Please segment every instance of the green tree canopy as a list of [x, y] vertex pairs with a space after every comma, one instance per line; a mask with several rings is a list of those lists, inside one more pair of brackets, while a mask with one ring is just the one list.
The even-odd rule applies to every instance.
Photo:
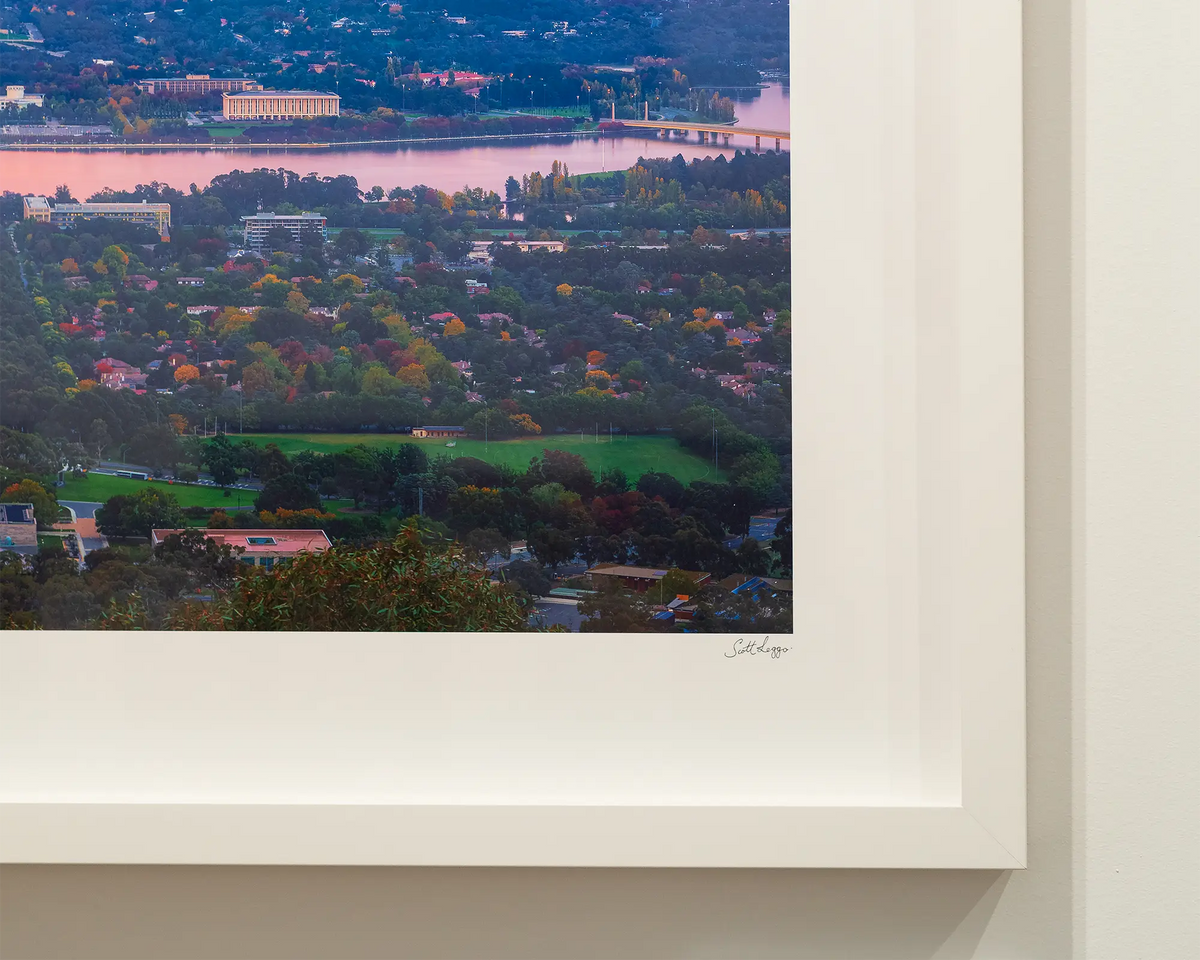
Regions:
[[[170, 629], [384, 631], [514, 631], [526, 628], [526, 616], [517, 598], [491, 585], [485, 570], [472, 564], [458, 545], [431, 545], [423, 542], [416, 523], [410, 520], [393, 541], [365, 547], [336, 546], [324, 552], [305, 554], [271, 572], [247, 567], [231, 591], [206, 603], [185, 603], [168, 618], [167, 625]], [[100, 621], [102, 628], [123, 629], [142, 626], [142, 614], [136, 603], [119, 610], [110, 610]]]
[[255, 501], [255, 509], [261, 511], [275, 511], [281, 509], [296, 510], [311, 509], [320, 509], [321, 503], [317, 491], [310, 487], [305, 479], [294, 473], [286, 473], [274, 477], [265, 483], [262, 491]]
[[174, 494], [150, 489], [144, 489], [132, 495], [119, 495], [110, 499], [96, 511], [96, 523], [100, 532], [109, 537], [149, 537], [152, 529], [169, 529], [182, 527], [184, 523], [184, 514]]
[[49, 529], [58, 519], [59, 510], [55, 494], [38, 483], [29, 479], [24, 479], [5, 488], [0, 496], [0, 502], [11, 503], [31, 503], [38, 528]]

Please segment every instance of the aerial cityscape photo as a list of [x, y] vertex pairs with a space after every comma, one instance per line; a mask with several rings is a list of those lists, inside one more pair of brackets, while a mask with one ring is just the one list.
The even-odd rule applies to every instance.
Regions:
[[281, 1], [256, 6], [224, 0], [20, 0], [0, 7], [0, 628], [15, 629], [510, 631], [781, 634], [793, 629], [789, 10], [786, 0]]

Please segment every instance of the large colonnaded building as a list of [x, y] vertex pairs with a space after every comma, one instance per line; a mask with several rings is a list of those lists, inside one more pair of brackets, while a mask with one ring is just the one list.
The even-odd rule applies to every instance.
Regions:
[[[271, 570], [274, 566], [306, 553], [323, 553], [333, 546], [326, 533], [319, 529], [241, 529], [227, 528], [215, 529], [207, 528], [198, 531], [219, 547], [227, 544], [232, 548], [241, 562]], [[183, 529], [152, 529], [151, 534], [151, 546], [156, 547], [165, 541], [170, 535], [183, 533]]]
[[336, 94], [301, 90], [228, 93], [223, 94], [223, 115], [225, 119], [242, 120], [311, 118], [322, 116], [338, 116], [340, 112], [340, 97]]
[[324, 216], [309, 212], [297, 214], [277, 214], [270, 212], [260, 212], [253, 215], [243, 216], [244, 244], [248, 249], [259, 250], [267, 241], [268, 235], [272, 229], [281, 228], [287, 230], [295, 243], [300, 241], [302, 234], [319, 231], [323, 242], [328, 239], [327, 220]]
[[43, 196], [24, 196], [23, 201], [23, 218], [48, 223], [63, 228], [71, 227], [75, 221], [81, 219], [106, 218], [147, 224], [156, 228], [162, 240], [169, 241], [171, 220], [170, 203], [130, 202], [106, 202], [56, 203]]
[[249, 78], [214, 78], [207, 74], [189, 74], [184, 77], [152, 78], [137, 81], [135, 85], [144, 93], [152, 95], [157, 94], [193, 93], [202, 94], [213, 92], [237, 92], [262, 90], [261, 84]]

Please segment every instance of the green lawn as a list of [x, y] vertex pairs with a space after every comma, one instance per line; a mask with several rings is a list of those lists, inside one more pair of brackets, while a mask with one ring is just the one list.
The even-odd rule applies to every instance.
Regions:
[[417, 439], [401, 434], [324, 434], [279, 433], [244, 435], [243, 439], [263, 445], [275, 442], [283, 452], [292, 455], [302, 450], [329, 453], [358, 444], [373, 446], [392, 446], [405, 442], [423, 445], [428, 455], [471, 456], [496, 464], [507, 464], [520, 469], [528, 468], [529, 460], [544, 448], [566, 451], [582, 455], [595, 473], [614, 467], [622, 469], [632, 479], [651, 471], [670, 473], [685, 484], [697, 479], [712, 477], [712, 465], [681, 447], [674, 438], [647, 436], [617, 437], [610, 444], [601, 432], [599, 444], [594, 435], [561, 434], [487, 443], [480, 440], [462, 439], [447, 448], [445, 439]]
[[[68, 479], [63, 487], [57, 488], [56, 495], [59, 500], [93, 502], [104, 502], [117, 495], [131, 495], [146, 487], [172, 493], [183, 507], [198, 506], [216, 508], [235, 506], [239, 503], [239, 491], [233, 490], [229, 497], [225, 497], [220, 489], [154, 480], [144, 481], [99, 474], [92, 472], [84, 480]], [[243, 506], [252, 504], [257, 493], [243, 490], [240, 494], [240, 502]]]
[[224, 124], [216, 124], [214, 125], [207, 125], [204, 129], [208, 132], [211, 137], [221, 138], [234, 137], [241, 135], [247, 127], [242, 125]]

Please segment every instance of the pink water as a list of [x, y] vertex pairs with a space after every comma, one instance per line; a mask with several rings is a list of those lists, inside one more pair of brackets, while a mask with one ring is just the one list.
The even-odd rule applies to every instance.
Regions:
[[[351, 174], [362, 188], [425, 185], [451, 192], [468, 185], [503, 192], [506, 177], [547, 170], [555, 159], [566, 163], [570, 171], [579, 173], [628, 168], [641, 156], [682, 156], [687, 159], [733, 153], [736, 148], [749, 146], [749, 140], [735, 138], [729, 147], [677, 140], [664, 143], [646, 139], [586, 137], [567, 140], [519, 140], [467, 146], [414, 145], [395, 148], [358, 148], [334, 150], [301, 150], [278, 147], [246, 151], [86, 152], [0, 151], [0, 187], [20, 193], [52, 194], [58, 184], [67, 184], [75, 197], [85, 198], [105, 187], [127, 190], [138, 184], [156, 181], [186, 191], [191, 183], [204, 188], [215, 175], [260, 167], [281, 168], [324, 176]], [[753, 101], [737, 105], [741, 123], [774, 129], [788, 129], [788, 87], [772, 83]]]

